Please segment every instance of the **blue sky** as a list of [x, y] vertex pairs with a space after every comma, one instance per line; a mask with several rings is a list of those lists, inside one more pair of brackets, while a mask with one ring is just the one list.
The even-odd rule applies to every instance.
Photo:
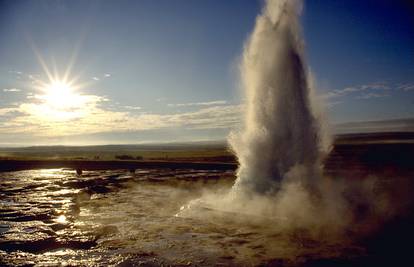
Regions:
[[[182, 0], [148, 1], [6, 1], [2, 0], [0, 7], [0, 145], [130, 143], [154, 141], [179, 141], [224, 139], [230, 130], [238, 125], [242, 100], [238, 75], [238, 61], [245, 41], [264, 2], [235, 0], [187, 1]], [[318, 95], [327, 105], [326, 111], [333, 125], [357, 121], [408, 119], [414, 116], [414, 7], [407, 1], [346, 1], [310, 0], [305, 2], [302, 19], [308, 62], [316, 80]], [[50, 106], [50, 96], [39, 88], [50, 82], [39, 61], [39, 55], [52, 73], [55, 65], [60, 77], [74, 58], [70, 78], [79, 77], [73, 84], [76, 89], [75, 94], [66, 96], [73, 100], [70, 105], [59, 100]], [[67, 105], [65, 110], [56, 103]]]

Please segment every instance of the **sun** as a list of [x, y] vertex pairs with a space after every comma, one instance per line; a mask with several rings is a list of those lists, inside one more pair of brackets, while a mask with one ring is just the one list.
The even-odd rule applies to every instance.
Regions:
[[82, 104], [81, 98], [79, 94], [75, 92], [75, 88], [71, 84], [66, 82], [62, 80], [52, 80], [49, 84], [45, 84], [42, 88], [42, 90], [45, 93], [39, 97], [44, 100], [47, 105], [56, 109], [61, 110], [78, 107]]
[[29, 97], [35, 100], [23, 106], [26, 112], [32, 115], [34, 120], [38, 120], [47, 123], [64, 123], [73, 120], [78, 120], [89, 116], [92, 112], [101, 98], [93, 95], [84, 94], [80, 91], [85, 87], [89, 87], [90, 82], [79, 83], [80, 75], [71, 76], [71, 71], [74, 65], [76, 57], [76, 53], [73, 54], [63, 73], [60, 73], [54, 61], [51, 68], [46, 63], [40, 53], [33, 47], [39, 62], [44, 72], [43, 75], [31, 75], [31, 86], [38, 92]]
[[31, 112], [36, 115], [36, 118], [46, 121], [62, 122], [83, 117], [87, 115], [88, 105], [91, 101], [91, 96], [81, 94], [78, 89], [83, 86], [74, 82], [76, 80], [69, 81], [65, 78], [61, 78], [57, 75], [53, 77], [49, 77], [48, 83], [40, 80], [36, 80], [36, 87], [39, 93], [34, 96], [38, 103], [32, 105]]
[[72, 76], [71, 71], [75, 62], [77, 53], [74, 51], [63, 73], [59, 72], [55, 62], [53, 61], [52, 68], [48, 66], [42, 56], [33, 45], [33, 49], [42, 68], [47, 79], [32, 78], [32, 82], [37, 90], [42, 94], [36, 94], [35, 98], [41, 100], [42, 104], [55, 111], [68, 111], [68, 109], [79, 108], [84, 103], [84, 98], [78, 90], [88, 84], [79, 84], [78, 80], [81, 76]]

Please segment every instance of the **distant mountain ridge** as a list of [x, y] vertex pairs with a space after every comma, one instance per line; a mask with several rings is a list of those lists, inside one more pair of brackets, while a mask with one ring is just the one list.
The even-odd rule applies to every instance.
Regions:
[[379, 120], [365, 121], [355, 122], [351, 122], [336, 124], [333, 128], [335, 133], [339, 134], [354, 133], [374, 133], [379, 132], [377, 133], [390, 132], [414, 132], [414, 118], [399, 118], [401, 119]]

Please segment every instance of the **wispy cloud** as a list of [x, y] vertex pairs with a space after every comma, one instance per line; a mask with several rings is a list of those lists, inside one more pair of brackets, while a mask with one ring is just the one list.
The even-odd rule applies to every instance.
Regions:
[[366, 93], [361, 95], [360, 95], [355, 98], [360, 99], [364, 99], [379, 98], [391, 96], [387, 93]]
[[240, 123], [241, 119], [241, 113], [242, 105], [227, 105], [225, 106], [219, 106], [204, 108], [193, 112], [181, 113], [166, 116], [167, 121], [172, 124], [170, 126], [178, 125], [183, 126], [194, 129], [208, 129], [229, 128], [234, 127]]
[[13, 74], [22, 75], [23, 73], [24, 72], [13, 70], [9, 70], [9, 73]]
[[17, 112], [20, 110], [17, 108], [10, 107], [6, 108], [0, 108], [0, 116], [5, 116], [15, 112]]
[[410, 84], [408, 83], [406, 84], [402, 84], [397, 87], [399, 89], [405, 91], [410, 91], [414, 90], [414, 84]]
[[104, 74], [91, 77], [91, 79], [95, 80], [96, 81], [100, 81], [102, 79], [107, 79], [111, 77], [112, 75], [109, 73], [104, 73]]
[[124, 106], [124, 108], [132, 110], [141, 110], [142, 108], [143, 107], [135, 106]]
[[342, 103], [344, 101], [330, 101], [332, 102], [327, 102], [326, 106], [329, 108], [331, 108]]
[[[367, 95], [369, 95], [373, 98], [376, 93], [366, 93], [364, 92], [371, 91], [387, 91], [391, 89], [390, 86], [385, 83], [378, 83], [380, 82], [376, 83], [361, 85], [348, 87], [341, 89], [336, 89], [329, 92], [323, 95], [322, 94], [322, 98], [328, 99], [342, 97], [350, 94], [359, 93], [363, 92], [365, 94], [356, 96], [356, 98], [362, 99], [371, 98]], [[364, 96], [368, 96], [369, 97], [364, 97]]]
[[226, 105], [227, 103], [227, 101], [223, 100], [216, 100], [218, 101], [202, 102], [186, 103], [172, 104], [168, 104], [169, 107], [179, 107], [196, 106], [209, 106]]
[[86, 134], [139, 131], [174, 128], [175, 129], [221, 129], [235, 127], [240, 121], [240, 105], [225, 105], [225, 101], [202, 102], [193, 105], [201, 108], [191, 112], [183, 112], [168, 114], [146, 113], [135, 113], [142, 107], [134, 106], [121, 106], [130, 111], [114, 110], [109, 108], [110, 104], [107, 98], [94, 95], [80, 95], [76, 102], [79, 104], [68, 109], [60, 109], [55, 107], [51, 107], [40, 97], [35, 95], [25, 103], [21, 103], [14, 109], [1, 110], [1, 114], [7, 114], [14, 112], [13, 116], [3, 117], [0, 127], [0, 133], [17, 134], [27, 134], [40, 137], [66, 136]]
[[35, 96], [32, 92], [28, 92], [30, 93], [27, 93], [26, 97], [27, 99], [31, 99], [35, 98]]
[[371, 83], [373, 84], [362, 85], [360, 86], [361, 90], [390, 90], [390, 86], [386, 85], [386, 83]]
[[2, 90], [4, 91], [2, 92], [19, 92], [22, 90], [15, 88], [6, 88]]

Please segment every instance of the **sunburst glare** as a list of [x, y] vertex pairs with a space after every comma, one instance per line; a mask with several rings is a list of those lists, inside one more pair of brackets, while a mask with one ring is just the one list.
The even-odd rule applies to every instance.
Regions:
[[62, 80], [55, 80], [50, 83], [45, 85], [41, 89], [44, 94], [38, 96], [39, 99], [43, 99], [47, 105], [56, 109], [61, 110], [70, 108], [79, 107], [82, 103], [82, 97], [79, 93], [75, 91], [76, 87], [73, 86], [73, 85]]
[[31, 107], [31, 114], [44, 121], [65, 121], [86, 116], [88, 113], [87, 105], [96, 100], [94, 96], [82, 94], [79, 90], [80, 89], [87, 86], [87, 83], [82, 84], [78, 83], [79, 76], [72, 77], [70, 72], [74, 63], [74, 59], [73, 58], [67, 66], [63, 75], [60, 75], [56, 67], [53, 68], [53, 74], [41, 55], [35, 50], [38, 60], [44, 71], [45, 76], [47, 76], [47, 81], [36, 79], [32, 80], [35, 88], [39, 93], [34, 95], [34, 98], [40, 101], [35, 105]]

